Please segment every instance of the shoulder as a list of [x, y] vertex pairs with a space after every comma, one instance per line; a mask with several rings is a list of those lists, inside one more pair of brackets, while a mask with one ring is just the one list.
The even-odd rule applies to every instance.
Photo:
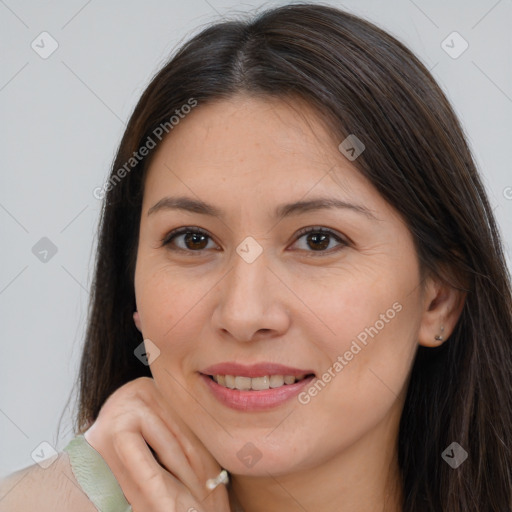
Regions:
[[0, 481], [0, 512], [24, 512], [28, 510], [36, 510], [40, 512], [66, 512], [70, 510], [78, 512], [96, 512], [96, 508], [82, 490], [72, 472], [69, 457], [66, 452], [61, 452], [56, 460], [48, 468], [44, 469], [36, 464], [23, 469], [9, 475]]

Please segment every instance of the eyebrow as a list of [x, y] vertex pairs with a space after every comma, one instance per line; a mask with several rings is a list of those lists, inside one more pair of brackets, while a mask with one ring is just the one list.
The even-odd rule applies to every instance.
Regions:
[[[371, 211], [363, 206], [346, 202], [337, 198], [325, 197], [321, 197], [305, 201], [299, 201], [278, 206], [275, 211], [274, 216], [279, 219], [307, 212], [316, 211], [324, 209], [348, 209], [364, 215], [373, 220], [378, 220]], [[177, 197], [165, 197], [161, 199], [147, 211], [148, 216], [159, 211], [166, 210], [181, 210], [220, 218], [224, 218], [224, 212], [215, 206], [203, 201], [183, 196]]]

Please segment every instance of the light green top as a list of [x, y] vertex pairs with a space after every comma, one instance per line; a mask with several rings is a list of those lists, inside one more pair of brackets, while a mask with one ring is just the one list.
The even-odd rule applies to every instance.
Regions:
[[132, 508], [126, 499], [115, 477], [103, 458], [87, 441], [83, 435], [79, 435], [70, 441], [63, 450], [68, 453], [73, 473], [76, 479], [84, 492], [96, 507], [98, 511], [105, 512], [132, 512]]
[[[84, 492], [99, 512], [132, 512], [132, 507], [127, 501], [114, 475], [103, 458], [87, 441], [83, 435], [78, 435], [68, 443], [63, 450], [67, 452], [69, 456], [72, 471], [78, 483]], [[234, 512], [244, 512], [238, 503], [234, 507]]]

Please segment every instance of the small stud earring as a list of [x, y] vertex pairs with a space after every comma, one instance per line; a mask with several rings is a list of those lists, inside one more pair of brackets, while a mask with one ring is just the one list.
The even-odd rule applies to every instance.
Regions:
[[[441, 335], [435, 335], [435, 340], [440, 341], [444, 341], [444, 337]], [[444, 326], [441, 326], [440, 329], [442, 333], [444, 330]]]

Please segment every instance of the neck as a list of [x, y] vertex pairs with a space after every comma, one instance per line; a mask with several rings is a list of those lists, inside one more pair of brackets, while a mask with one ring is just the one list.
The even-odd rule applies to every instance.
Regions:
[[[387, 424], [381, 424], [347, 449], [343, 450], [320, 465], [281, 475], [272, 475], [270, 471], [264, 476], [232, 475], [229, 491], [233, 504], [238, 503], [244, 512], [281, 512], [285, 510], [292, 512], [314, 511], [321, 512], [402, 512], [402, 485], [398, 462], [396, 441], [399, 426], [393, 420]], [[238, 510], [233, 505], [232, 510]]]

